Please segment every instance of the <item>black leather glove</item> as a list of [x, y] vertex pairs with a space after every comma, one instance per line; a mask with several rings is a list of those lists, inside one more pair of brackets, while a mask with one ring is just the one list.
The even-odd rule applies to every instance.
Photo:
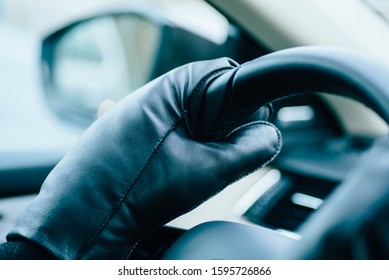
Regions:
[[220, 191], [229, 184], [270, 162], [280, 150], [281, 141], [279, 131], [270, 123], [259, 121], [244, 125], [236, 129], [221, 141], [197, 142], [192, 134], [204, 89], [216, 77], [237, 66], [233, 61], [225, 58], [189, 64], [176, 69], [142, 87], [123, 101], [88, 128], [77, 143], [54, 169], [44, 183], [38, 196], [26, 210], [13, 230], [7, 236], [8, 240], [28, 239], [39, 244], [61, 259], [126, 259], [140, 239], [156, 228], [189, 211]]

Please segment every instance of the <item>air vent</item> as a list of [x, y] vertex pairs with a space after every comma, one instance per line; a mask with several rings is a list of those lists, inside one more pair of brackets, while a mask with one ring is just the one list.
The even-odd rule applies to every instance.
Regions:
[[285, 232], [296, 232], [312, 213], [317, 210], [328, 196], [335, 188], [337, 184], [336, 182], [293, 174], [286, 174], [282, 173], [281, 179], [271, 188], [264, 194], [245, 212], [243, 216], [250, 221], [260, 225]]

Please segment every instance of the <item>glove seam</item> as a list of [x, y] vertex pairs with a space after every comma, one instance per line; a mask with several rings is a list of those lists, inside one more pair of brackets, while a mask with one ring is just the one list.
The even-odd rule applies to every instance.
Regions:
[[[227, 66], [214, 70], [205, 75], [195, 86], [194, 88], [187, 98], [187, 99], [184, 105], [184, 109], [183, 116], [186, 116], [188, 111], [191, 107], [190, 105], [191, 105], [193, 98], [201, 93], [203, 93], [201, 90], [206, 82], [208, 82], [210, 78], [216, 78], [220, 76], [228, 71], [236, 68], [237, 67], [230, 66]], [[186, 124], [186, 127], [190, 137], [192, 138], [194, 137], [192, 129], [193, 128], [189, 126], [191, 125]], [[212, 77], [213, 76], [218, 76], [216, 77]]]
[[77, 258], [81, 258], [89, 248], [95, 240], [96, 240], [103, 230], [116, 214], [119, 208], [123, 203], [129, 195], [130, 193], [142, 176], [142, 175], [149, 165], [151, 164], [152, 160], [157, 153], [161, 145], [164, 141], [170, 134], [179, 124], [182, 117], [180, 117], [176, 123], [174, 123], [158, 141], [147, 160], [140, 170], [140, 171], [132, 183], [129, 184], [125, 193], [121, 197], [116, 204], [112, 209], [112, 211], [108, 217], [101, 225], [95, 233], [90, 239], [85, 246], [80, 252], [77, 256]]
[[[243, 125], [235, 129], [225, 137], [225, 139], [238, 132], [246, 128], [256, 126], [269, 126], [275, 129], [277, 136], [277, 148], [275, 152], [270, 156], [271, 157], [259, 166], [253, 169], [251, 169], [230, 181], [224, 185], [219, 188], [213, 193], [206, 198], [202, 200], [190, 207], [166, 218], [162, 224], [165, 224], [173, 219], [182, 215], [194, 209], [206, 201], [210, 198], [221, 192], [223, 189], [242, 178], [262, 168], [267, 165], [274, 160], [281, 150], [282, 144], [282, 139], [280, 131], [278, 130], [276, 126], [266, 121], [258, 121]], [[133, 245], [126, 256], [127, 260], [141, 240], [148, 236], [149, 234], [160, 226], [157, 226], [142, 235], [135, 241]]]
[[270, 156], [271, 157], [259, 166], [255, 168], [249, 170], [241, 175], [236, 177], [221, 187], [216, 191], [212, 194], [198, 203], [191, 207], [178, 213], [178, 215], [169, 216], [168, 221], [169, 221], [175, 218], [174, 216], [178, 217], [179, 216], [192, 210], [210, 198], [217, 194], [221, 191], [226, 187], [244, 177], [262, 168], [267, 165], [274, 160], [281, 150], [282, 144], [282, 140], [280, 131], [272, 124], [268, 122], [264, 121], [259, 121], [251, 123], [242, 126], [232, 131], [226, 138], [239, 131], [245, 128], [251, 127], [259, 125], [265, 125], [274, 128], [277, 134], [277, 148], [275, 152]]
[[[191, 92], [188, 96], [183, 109], [184, 109], [182, 114], [173, 128], [173, 129], [169, 131], [169, 134], [173, 130], [179, 126], [182, 121], [186, 120], [187, 115], [194, 97], [198, 95], [206, 82], [208, 82], [211, 77], [214, 76], [219, 76], [225, 73], [230, 70], [234, 69], [237, 67], [230, 66], [226, 66], [212, 71], [208, 73], [200, 79]], [[130, 258], [129, 257], [135, 249], [142, 239], [143, 239], [152, 231], [148, 231], [148, 232], [140, 236], [133, 244], [130, 248], [126, 256], [126, 259]], [[193, 133], [191, 129], [187, 123], [186, 122], [186, 127], [188, 132], [191, 137], [193, 137]]]
[[[197, 94], [204, 83], [209, 80], [210, 77], [219, 73], [220, 72], [228, 70], [233, 68], [230, 66], [228, 67], [224, 67], [214, 70], [203, 76], [195, 86], [189, 95], [187, 101], [184, 106], [182, 113], [175, 123], [172, 124], [163, 136], [159, 139], [157, 143], [154, 147], [146, 162], [142, 167], [133, 182], [129, 184], [126, 191], [122, 197], [118, 201], [112, 209], [112, 211], [109, 215], [100, 226], [95, 233], [89, 240], [85, 246], [81, 249], [76, 258], [79, 259], [85, 254], [92, 244], [98, 237], [104, 229], [116, 214], [119, 208], [124, 202], [138, 182], [142, 176], [144, 172], [150, 164], [165, 140], [170, 134], [174, 130], [178, 127], [185, 118], [187, 114], [189, 104], [193, 100], [193, 96]], [[134, 242], [129, 251], [131, 253], [136, 245], [145, 236], [143, 235]]]
[[[203, 87], [203, 86], [212, 76], [221, 75], [230, 70], [235, 69], [235, 67], [231, 66], [226, 66], [221, 68], [214, 70], [208, 73], [200, 79], [191, 92], [188, 96], [184, 106], [182, 114], [176, 123], [168, 133], [169, 135], [171, 131], [176, 129], [186, 118], [191, 104], [194, 97], [197, 96]], [[128, 251], [126, 255], [127, 260], [137, 246], [141, 241], [143, 239], [150, 234], [151, 230], [140, 236], [133, 244]], [[192, 129], [186, 124], [187, 131], [188, 131], [190, 136], [193, 137]], [[161, 146], [163, 141], [160, 142]], [[147, 167], [145, 165], [145, 170]]]
[[235, 69], [234, 68], [230, 66], [226, 66], [212, 71], [207, 74], [201, 79], [199, 81], [195, 86], [192, 91], [191, 94], [189, 94], [188, 98], [184, 106], [184, 110], [183, 115], [186, 115], [186, 113], [193, 99], [198, 93], [205, 82], [208, 81], [211, 76], [220, 74], [219, 76], [229, 70]]

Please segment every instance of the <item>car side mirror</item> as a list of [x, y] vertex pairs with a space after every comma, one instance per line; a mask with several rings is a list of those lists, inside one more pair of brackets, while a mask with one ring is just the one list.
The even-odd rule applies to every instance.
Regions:
[[49, 101], [55, 110], [62, 115], [82, 123], [89, 123], [95, 118], [97, 109], [102, 102], [107, 99], [118, 101], [145, 83], [151, 78], [155, 59], [161, 40], [162, 27], [134, 13], [124, 13], [98, 16], [76, 22], [54, 33], [45, 39], [43, 43], [42, 56], [45, 73], [44, 78]]
[[227, 24], [224, 31], [226, 35], [224, 42], [215, 42], [197, 34], [181, 27], [175, 22], [152, 9], [135, 10], [122, 9], [114, 12], [105, 12], [80, 19], [65, 26], [48, 35], [42, 42], [42, 73], [46, 96], [50, 105], [58, 115], [82, 126], [87, 126], [96, 119], [99, 106], [106, 100], [119, 101], [139, 87], [153, 79], [176, 67], [193, 61], [211, 59], [224, 56], [228, 56], [240, 62], [251, 59], [263, 53], [263, 48], [258, 52], [258, 47], [236, 30], [231, 31], [232, 26]]

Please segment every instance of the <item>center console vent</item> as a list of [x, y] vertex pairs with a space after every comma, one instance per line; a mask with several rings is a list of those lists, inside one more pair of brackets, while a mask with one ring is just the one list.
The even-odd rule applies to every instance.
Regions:
[[338, 183], [319, 178], [311, 177], [288, 173], [278, 171], [280, 175], [278, 181], [270, 187], [244, 212], [243, 217], [253, 223], [284, 232], [297, 232], [303, 223], [308, 219], [310, 215], [320, 207], [324, 201], [334, 190]]

